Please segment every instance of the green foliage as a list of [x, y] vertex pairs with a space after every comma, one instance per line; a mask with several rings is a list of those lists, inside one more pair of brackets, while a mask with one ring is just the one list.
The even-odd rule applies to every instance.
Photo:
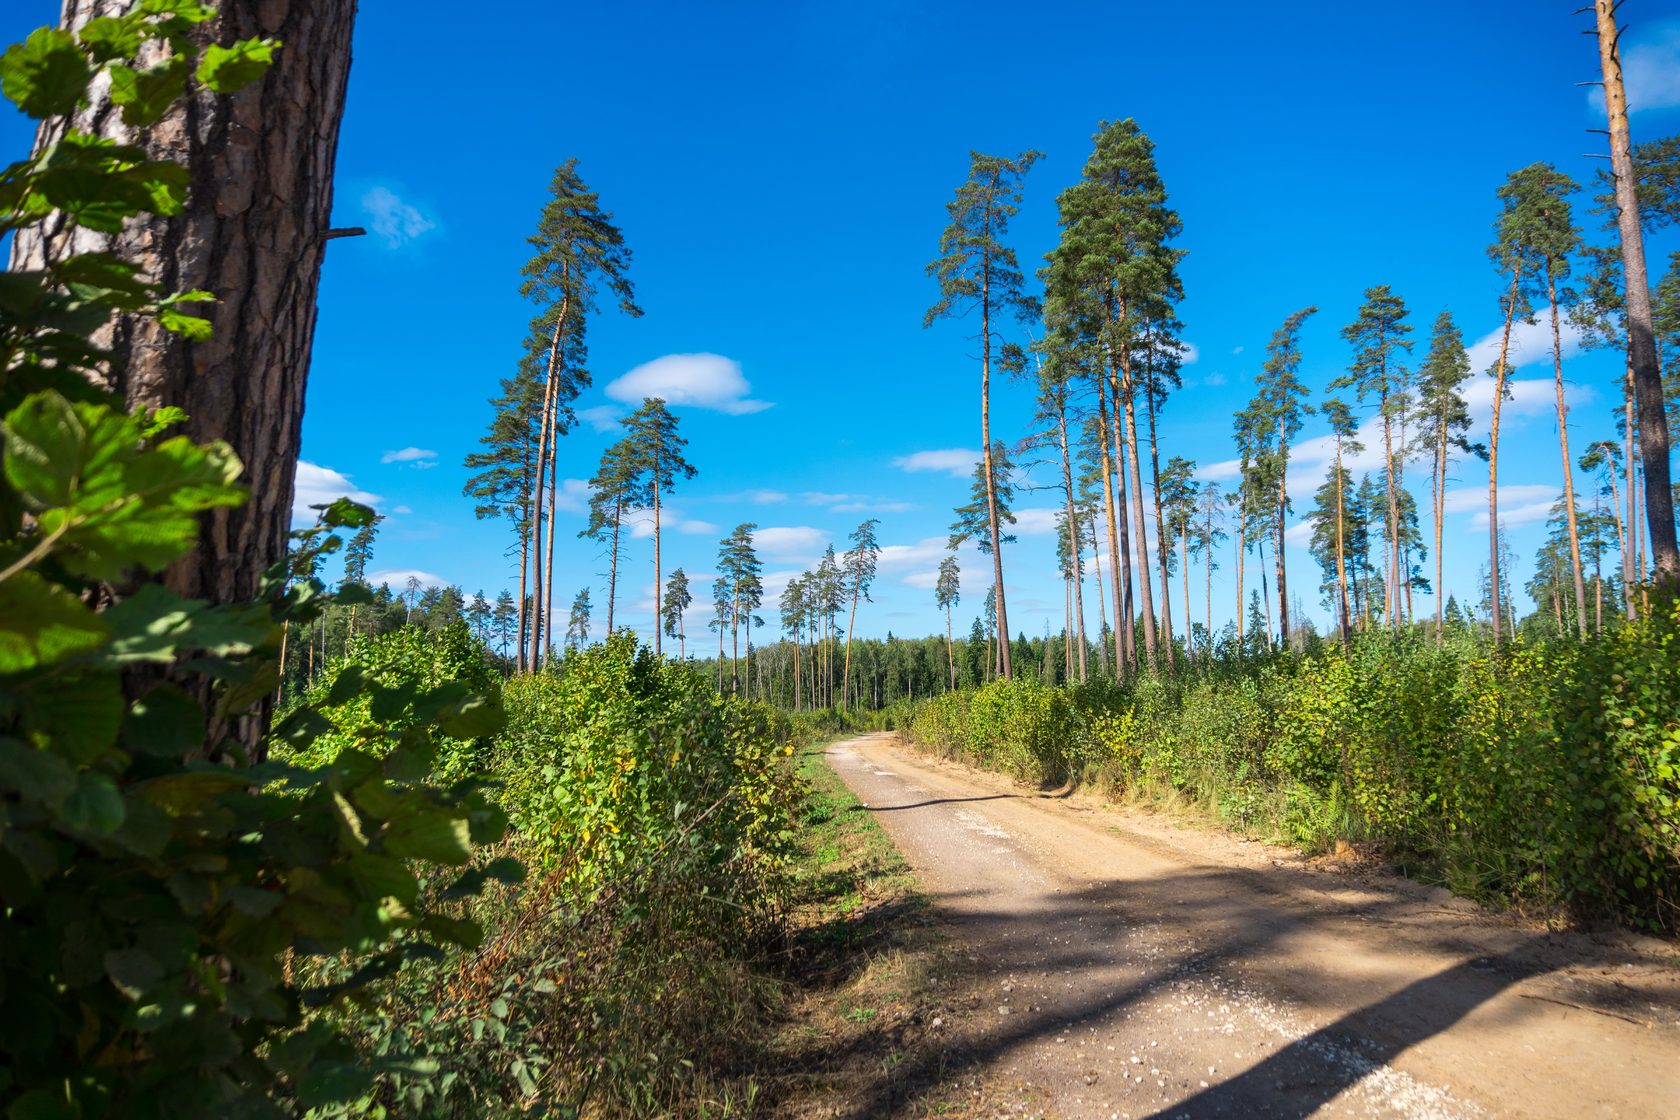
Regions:
[[[351, 1096], [380, 1068], [308, 1012], [340, 1007], [407, 960], [478, 940], [477, 927], [441, 913], [433, 898], [478, 891], [484, 872], [457, 873], [474, 845], [500, 838], [503, 815], [467, 784], [443, 790], [426, 785], [438, 732], [488, 734], [495, 726], [457, 684], [379, 697], [399, 733], [380, 756], [348, 748], [321, 768], [280, 761], [249, 765], [235, 728], [259, 719], [276, 683], [281, 626], [312, 621], [329, 599], [307, 572], [339, 543], [333, 530], [366, 525], [372, 511], [339, 501], [297, 543], [290, 568], [272, 568], [255, 603], [213, 605], [181, 598], [150, 579], [197, 544], [201, 512], [242, 502], [238, 461], [225, 446], [166, 436], [180, 410], [131, 414], [101, 389], [111, 358], [88, 340], [116, 312], [146, 314], [192, 339], [206, 336], [208, 324], [177, 309], [205, 293], [170, 294], [109, 254], [82, 254], [0, 279], [0, 908], [0, 1106], [10, 1118], [282, 1116]], [[102, 71], [131, 125], [154, 123], [188, 87], [195, 55], [186, 31], [215, 10], [168, 0], [143, 0], [128, 14], [92, 20], [77, 34], [43, 29], [0, 57], [0, 91], [41, 120], [74, 110]], [[179, 212], [188, 170], [69, 127], [55, 143], [0, 172], [0, 233], [44, 222], [111, 232], [138, 214]], [[275, 44], [236, 43], [206, 52], [197, 81], [218, 93], [260, 77]], [[277, 726], [275, 736], [303, 755], [331, 724], [305, 706]], [[312, 983], [310, 963], [332, 957], [344, 971], [333, 983]], [[142, 48], [164, 60], [142, 71], [130, 65]]]
[[516, 676], [505, 688], [508, 722], [487, 760], [516, 828], [508, 847], [534, 869], [529, 885], [485, 899], [473, 911], [491, 933], [482, 946], [394, 978], [362, 1009], [347, 1009], [343, 1022], [366, 1046], [402, 1062], [348, 1114], [469, 1117], [523, 1114], [664, 1115], [693, 1088], [704, 1055], [743, 1041], [720, 1012], [757, 998], [745, 964], [778, 933], [802, 788], [790, 770], [796, 725], [764, 705], [718, 696], [694, 670], [654, 656], [626, 633], [567, 658], [558, 674]]
[[1344, 841], [1376, 843], [1394, 861], [1478, 898], [1536, 902], [1669, 930], [1680, 928], [1680, 618], [1678, 604], [1651, 618], [1583, 642], [1519, 643], [1498, 658], [1464, 630], [1440, 646], [1416, 633], [1371, 633], [1308, 657], [1225, 658], [1178, 676], [1146, 675], [1124, 687], [1107, 680], [1058, 690], [1017, 679], [919, 702], [905, 723], [913, 739], [1036, 783], [1080, 776], [1143, 798], [1197, 800], [1229, 825], [1322, 850]]
[[347, 749], [383, 758], [408, 735], [415, 719], [431, 719], [430, 712], [438, 711], [439, 733], [434, 736], [433, 773], [446, 782], [481, 773], [492, 734], [502, 726], [500, 677], [462, 620], [434, 631], [414, 625], [372, 638], [353, 640], [347, 653], [327, 667], [299, 701], [300, 708], [314, 711], [327, 722], [306, 747], [289, 755], [299, 765], [330, 765]]

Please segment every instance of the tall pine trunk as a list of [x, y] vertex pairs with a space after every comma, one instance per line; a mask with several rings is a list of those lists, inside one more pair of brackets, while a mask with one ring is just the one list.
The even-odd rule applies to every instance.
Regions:
[[1141, 477], [1137, 429], [1135, 421], [1135, 387], [1131, 379], [1128, 359], [1122, 354], [1122, 377], [1117, 390], [1124, 423], [1126, 459], [1122, 465], [1129, 473], [1132, 492], [1132, 512], [1138, 575], [1138, 607], [1142, 617], [1146, 658], [1151, 671], [1159, 668], [1158, 632], [1153, 600], [1153, 574], [1150, 567], [1146, 529], [1147, 515]]
[[1166, 664], [1169, 670], [1174, 667], [1175, 657], [1170, 602], [1171, 598], [1169, 556], [1159, 484], [1159, 467], [1156, 416], [1156, 405], [1153, 386], [1153, 369], [1145, 387], [1145, 399], [1151, 462], [1151, 493], [1157, 531], [1157, 545], [1156, 556], [1161, 584], [1161, 624]]
[[654, 522], [654, 554], [653, 559], [655, 570], [654, 592], [655, 606], [653, 621], [654, 651], [657, 657], [662, 654], [661, 638], [662, 624], [661, 513], [660, 506], [659, 463], [659, 453], [656, 445], [654, 452], [652, 477], [651, 481]]
[[1633, 162], [1615, 14], [1617, 0], [1595, 0], [1595, 15], [1609, 130], [1623, 268], [1628, 348], [1637, 399], [1641, 457], [1644, 469], [1645, 509], [1656, 579], [1673, 590], [1680, 589], [1680, 549], [1677, 545], [1669, 455], [1669, 438], [1637, 195], [1637, 175]]
[[1553, 262], [1547, 261], [1547, 284], [1553, 342], [1554, 376], [1556, 406], [1562, 462], [1568, 536], [1579, 633], [1584, 639], [1588, 629], [1583, 566], [1581, 558], [1573, 476], [1573, 463], [1570, 456], [1567, 426], [1567, 408], [1562, 375], [1560, 325]]
[[607, 635], [609, 640], [615, 632], [616, 581], [619, 556], [619, 546], [623, 504], [622, 496], [615, 498], [612, 535], [609, 556], [609, 593], [607, 615]]
[[1339, 430], [1336, 435], [1335, 455], [1336, 503], [1336, 561], [1337, 567], [1339, 619], [1344, 648], [1349, 642], [1351, 627], [1345, 539], [1345, 511], [1346, 507], [1342, 458], [1342, 437]]
[[1511, 284], [1506, 303], [1507, 308], [1495, 374], [1495, 392], [1493, 398], [1489, 440], [1489, 460], [1490, 574], [1490, 604], [1494, 647], [1498, 649], [1502, 640], [1502, 612], [1498, 508], [1498, 455], [1500, 415], [1505, 391], [1510, 338], [1516, 307], [1521, 270], [1520, 260], [1513, 268]]
[[1073, 496], [1074, 490], [1065, 406], [1059, 406], [1057, 412], [1058, 431], [1064, 479], [1072, 571], [1071, 576], [1075, 627], [1079, 646], [1078, 663], [1081, 682], [1088, 680], [1088, 671], [1083, 603], [1083, 574], [1081, 533]]
[[[988, 523], [991, 541], [997, 623], [1001, 632], [1007, 635], [1007, 619], [1001, 555], [1002, 547], [994, 474], [990, 428], [990, 364], [992, 341], [990, 328], [991, 306], [990, 281], [991, 269], [989, 254], [981, 269], [982, 283], [982, 384], [981, 403], [983, 468], [986, 486]], [[999, 646], [1001, 676], [1012, 677], [1009, 647], [1006, 641]]]
[[[1097, 387], [1099, 400], [1099, 439], [1102, 446], [1102, 466], [1111, 570], [1112, 592], [1116, 620], [1113, 633], [1114, 661], [1114, 675], [1117, 680], [1124, 677], [1125, 656], [1120, 621], [1123, 616], [1123, 603], [1120, 578], [1119, 548], [1114, 474], [1110, 452], [1109, 421], [1107, 388], [1099, 374]], [[1099, 586], [1101, 581], [1099, 561]]]
[[1622, 556], [1624, 587], [1624, 609], [1627, 620], [1634, 621], [1637, 616], [1634, 589], [1643, 577], [1638, 558], [1638, 514], [1636, 476], [1637, 460], [1635, 453], [1636, 420], [1635, 415], [1635, 386], [1630, 351], [1625, 360], [1624, 389], [1624, 463], [1626, 487], [1625, 521], [1626, 533], [1622, 546]]

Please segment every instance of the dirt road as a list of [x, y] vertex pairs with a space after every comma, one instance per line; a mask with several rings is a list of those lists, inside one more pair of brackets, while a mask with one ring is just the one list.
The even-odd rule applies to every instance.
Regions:
[[1297, 1117], [1306, 1115], [1440, 1117], [1680, 1117], [1680, 960], [1666, 947], [1633, 939], [1546, 932], [1496, 920], [1437, 890], [1376, 873], [1353, 875], [1314, 869], [1283, 851], [1068, 797], [1025, 790], [993, 775], [927, 757], [876, 734], [831, 746], [827, 760], [894, 838], [950, 924], [982, 997], [965, 1020], [940, 1029], [967, 1031], [965, 1051], [992, 1075], [1019, 1086], [1016, 1106], [1055, 1117]]

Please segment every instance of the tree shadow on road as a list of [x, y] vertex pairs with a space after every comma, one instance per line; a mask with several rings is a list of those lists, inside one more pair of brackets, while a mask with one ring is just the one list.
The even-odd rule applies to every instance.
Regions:
[[[1276, 905], [1272, 898], [1256, 899], [1252, 871], [1198, 868], [1168, 880], [1106, 884], [1046, 896], [1044, 905], [1025, 915], [975, 892], [933, 896], [933, 913], [944, 920], [969, 962], [940, 991], [927, 993], [927, 1008], [892, 1034], [892, 1058], [868, 1084], [856, 1086], [839, 1115], [861, 1120], [924, 1111], [935, 1097], [949, 1103], [953, 1071], [981, 1071], [1019, 1064], [1024, 1049], [1102, 1023], [1105, 1029], [1126, 1031], [1125, 1014], [1158, 994], [1216, 978], [1227, 991], [1247, 986], [1245, 964], [1296, 939], [1325, 933], [1324, 923], [1349, 916], [1347, 907], [1320, 911]], [[1125, 1102], [1133, 1115], [1265, 1117], [1306, 1115], [1412, 1046], [1449, 1028], [1512, 984], [1552, 970], [1539, 935], [1519, 935], [1507, 952], [1468, 960], [1464, 942], [1446, 930], [1423, 948], [1461, 962], [1373, 1000], [1385, 988], [1382, 980], [1327, 979], [1312, 1005], [1362, 1007], [1285, 1046], [1243, 1072], [1182, 1099], [1195, 1082], [1180, 1080], [1162, 1094]], [[1362, 919], [1381, 924], [1415, 899], [1382, 893], [1357, 908]], [[1001, 1012], [999, 986], [1006, 977], [1040, 988], [1040, 1001]], [[816, 1067], [848, 1056], [822, 1052], [819, 1039], [806, 1057]], [[1100, 1101], [1125, 1090], [1109, 1081], [1091, 1093]], [[929, 1026], [936, 1013], [945, 1021], [942, 1031]]]

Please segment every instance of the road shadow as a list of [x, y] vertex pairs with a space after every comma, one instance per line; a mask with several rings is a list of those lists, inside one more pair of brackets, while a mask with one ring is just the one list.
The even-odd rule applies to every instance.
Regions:
[[[890, 1056], [877, 1062], [880, 1074], [852, 1091], [837, 1115], [862, 1120], [920, 1110], [935, 1097], [948, 1097], [952, 1074], [985, 1068], [1033, 1043], [1046, 1043], [1099, 1022], [1116, 1030], [1125, 1012], [1168, 990], [1183, 990], [1197, 979], [1218, 979], [1228, 990], [1243, 986], [1244, 965], [1292, 939], [1312, 934], [1335, 914], [1291, 913], [1255, 896], [1245, 869], [1201, 869], [1155, 884], [1108, 884], [1057, 893], [1030, 915], [988, 905], [995, 900], [977, 891], [932, 896], [932, 910], [965, 952], [944, 990], [968, 993], [940, 1010], [946, 1026], [932, 1029], [933, 1011], [892, 1028], [890, 1036], [831, 1048], [829, 1040], [815, 1039], [796, 1061], [807, 1070], [856, 1066], [860, 1052]], [[1407, 1049], [1449, 1028], [1509, 986], [1557, 967], [1544, 958], [1544, 935], [1525, 935], [1505, 953], [1461, 962], [1371, 1002], [1369, 981], [1327, 980], [1319, 1004], [1365, 1005], [1259, 1061], [1256, 1065], [1165, 1108], [1159, 1099], [1127, 1101], [1132, 1114], [1165, 1117], [1297, 1117], [1310, 1113]], [[1001, 1015], [999, 984], [1007, 977], [1047, 977], [1042, 1000]], [[1412, 900], [1396, 896], [1361, 906], [1364, 918], [1377, 923]], [[1451, 959], [1464, 956], [1463, 946], [1444, 933], [1432, 948]], [[1141, 953], [1133, 939], [1145, 936], [1165, 952]], [[1175, 1081], [1181, 1093], [1196, 1082]], [[1081, 980], [1057, 987], [1062, 976]]]
[[856, 804], [849, 807], [847, 812], [859, 812], [876, 813], [900, 811], [927, 807], [937, 805], [1001, 800], [1022, 799], [1026, 795], [1014, 794], [993, 794], [988, 795], [954, 798], [937, 798], [899, 805], [872, 805]]

